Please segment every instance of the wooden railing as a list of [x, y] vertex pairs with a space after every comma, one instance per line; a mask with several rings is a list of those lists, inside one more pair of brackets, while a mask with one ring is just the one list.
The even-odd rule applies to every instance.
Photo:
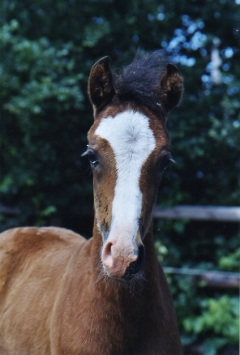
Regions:
[[168, 267], [164, 267], [164, 270], [166, 274], [172, 274], [181, 275], [185, 277], [190, 277], [197, 282], [197, 281], [201, 280], [202, 284], [202, 285], [210, 287], [221, 288], [239, 288], [240, 286], [240, 275], [237, 273], [213, 270], [209, 271], [197, 269], [180, 268]]
[[[185, 206], [176, 206], [163, 209], [156, 208], [153, 213], [154, 218], [173, 219], [178, 219], [183, 218], [195, 220], [216, 221], [223, 222], [227, 221], [232, 222], [240, 222], [240, 207], [230, 207], [208, 206]], [[0, 213], [10, 215], [16, 215], [20, 214], [20, 210], [17, 208], [0, 205]]]
[[[233, 222], [240, 223], [240, 207], [229, 207], [207, 206], [176, 206], [172, 207], [163, 209], [156, 208], [153, 213], [154, 218], [169, 219], [186, 219], [204, 221]], [[172, 274], [181, 275], [185, 277], [190, 277], [197, 281], [197, 280], [201, 280], [205, 285], [209, 287], [232, 288], [240, 288], [240, 275], [236, 273], [221, 271], [217, 271], [215, 270], [211, 271], [196, 269], [184, 268], [164, 267], [165, 274]]]
[[[207, 206], [177, 206], [163, 209], [156, 208], [153, 213], [153, 218], [172, 219], [186, 219], [204, 221], [233, 222], [240, 222], [240, 207], [229, 207]], [[196, 269], [166, 267], [165, 267], [164, 268], [165, 274], [172, 274], [181, 275], [186, 277], [189, 276], [196, 280], [201, 280], [209, 287], [235, 288], [239, 288], [240, 284], [240, 276], [236, 273], [217, 271], [208, 271]], [[8, 215], [16, 215], [20, 214], [20, 209], [0, 205], [0, 213]]]
[[18, 208], [5, 206], [4, 205], [0, 205], [0, 212], [1, 214], [10, 215], [18, 215], [20, 214], [20, 210]]
[[207, 221], [232, 222], [240, 222], [240, 207], [230, 207], [208, 206], [177, 206], [163, 209], [155, 208], [153, 215], [155, 218], [174, 219], [178, 219], [183, 218], [187, 219]]

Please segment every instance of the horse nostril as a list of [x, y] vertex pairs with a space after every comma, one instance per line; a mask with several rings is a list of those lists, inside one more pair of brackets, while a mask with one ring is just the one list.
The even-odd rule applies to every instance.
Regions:
[[104, 263], [105, 266], [110, 267], [112, 266], [113, 262], [112, 252], [112, 248], [113, 244], [110, 242], [108, 242], [105, 246], [103, 250], [103, 254], [102, 256]]
[[139, 270], [138, 271], [142, 268], [144, 263], [145, 257], [145, 249], [143, 245], [140, 245], [139, 249], [137, 250], [139, 251], [138, 258], [136, 261], [137, 265], [139, 266]]
[[136, 261], [130, 263], [125, 272], [125, 273], [123, 277], [125, 280], [129, 280], [137, 273], [142, 269], [144, 263], [145, 255], [145, 249], [143, 245], [141, 245], [138, 250], [138, 257]]

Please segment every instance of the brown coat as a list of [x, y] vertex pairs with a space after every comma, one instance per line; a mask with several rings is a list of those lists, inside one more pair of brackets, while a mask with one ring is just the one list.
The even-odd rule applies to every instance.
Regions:
[[97, 252], [102, 239], [98, 236], [88, 241], [67, 229], [53, 228], [22, 228], [10, 230], [0, 235], [0, 355], [141, 355], [181, 355], [181, 350], [172, 300], [163, 272], [157, 261], [151, 236], [145, 236], [146, 260], [145, 264], [146, 280], [139, 282], [133, 280], [128, 283], [99, 276]]

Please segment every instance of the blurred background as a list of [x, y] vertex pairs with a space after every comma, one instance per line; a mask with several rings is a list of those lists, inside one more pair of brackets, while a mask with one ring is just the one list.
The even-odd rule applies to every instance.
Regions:
[[[177, 1], [133, 0], [34, 0], [1, 0], [0, 53], [0, 230], [25, 225], [56, 225], [66, 227], [90, 237], [92, 232], [93, 216], [92, 178], [86, 161], [80, 157], [87, 144], [86, 134], [93, 121], [92, 109], [86, 94], [87, 80], [92, 65], [102, 56], [111, 55], [113, 67], [118, 68], [131, 62], [138, 48], [146, 52], [163, 48], [169, 53], [170, 61], [179, 67], [185, 79], [185, 91], [182, 104], [169, 115], [168, 127], [172, 140], [172, 155], [177, 163], [169, 168], [162, 181], [157, 204], [158, 212], [176, 206], [214, 206], [212, 214], [202, 220], [186, 215], [181, 218], [163, 217], [154, 219], [154, 232], [159, 259], [165, 267], [176, 307], [182, 339], [186, 354], [197, 355], [238, 355], [239, 313], [238, 278], [240, 254], [239, 231], [239, 218], [218, 218], [217, 207], [240, 206], [239, 172], [240, 159], [240, 0], [181, 0]], [[197, 210], [195, 216], [200, 215], [202, 210]], [[225, 209], [227, 217], [230, 209]]]

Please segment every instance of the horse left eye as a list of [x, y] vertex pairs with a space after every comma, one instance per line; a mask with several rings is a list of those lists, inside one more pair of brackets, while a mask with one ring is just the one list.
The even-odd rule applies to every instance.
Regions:
[[170, 154], [168, 154], [164, 156], [161, 160], [159, 169], [160, 173], [162, 173], [168, 168], [171, 163], [174, 163], [174, 161]]

